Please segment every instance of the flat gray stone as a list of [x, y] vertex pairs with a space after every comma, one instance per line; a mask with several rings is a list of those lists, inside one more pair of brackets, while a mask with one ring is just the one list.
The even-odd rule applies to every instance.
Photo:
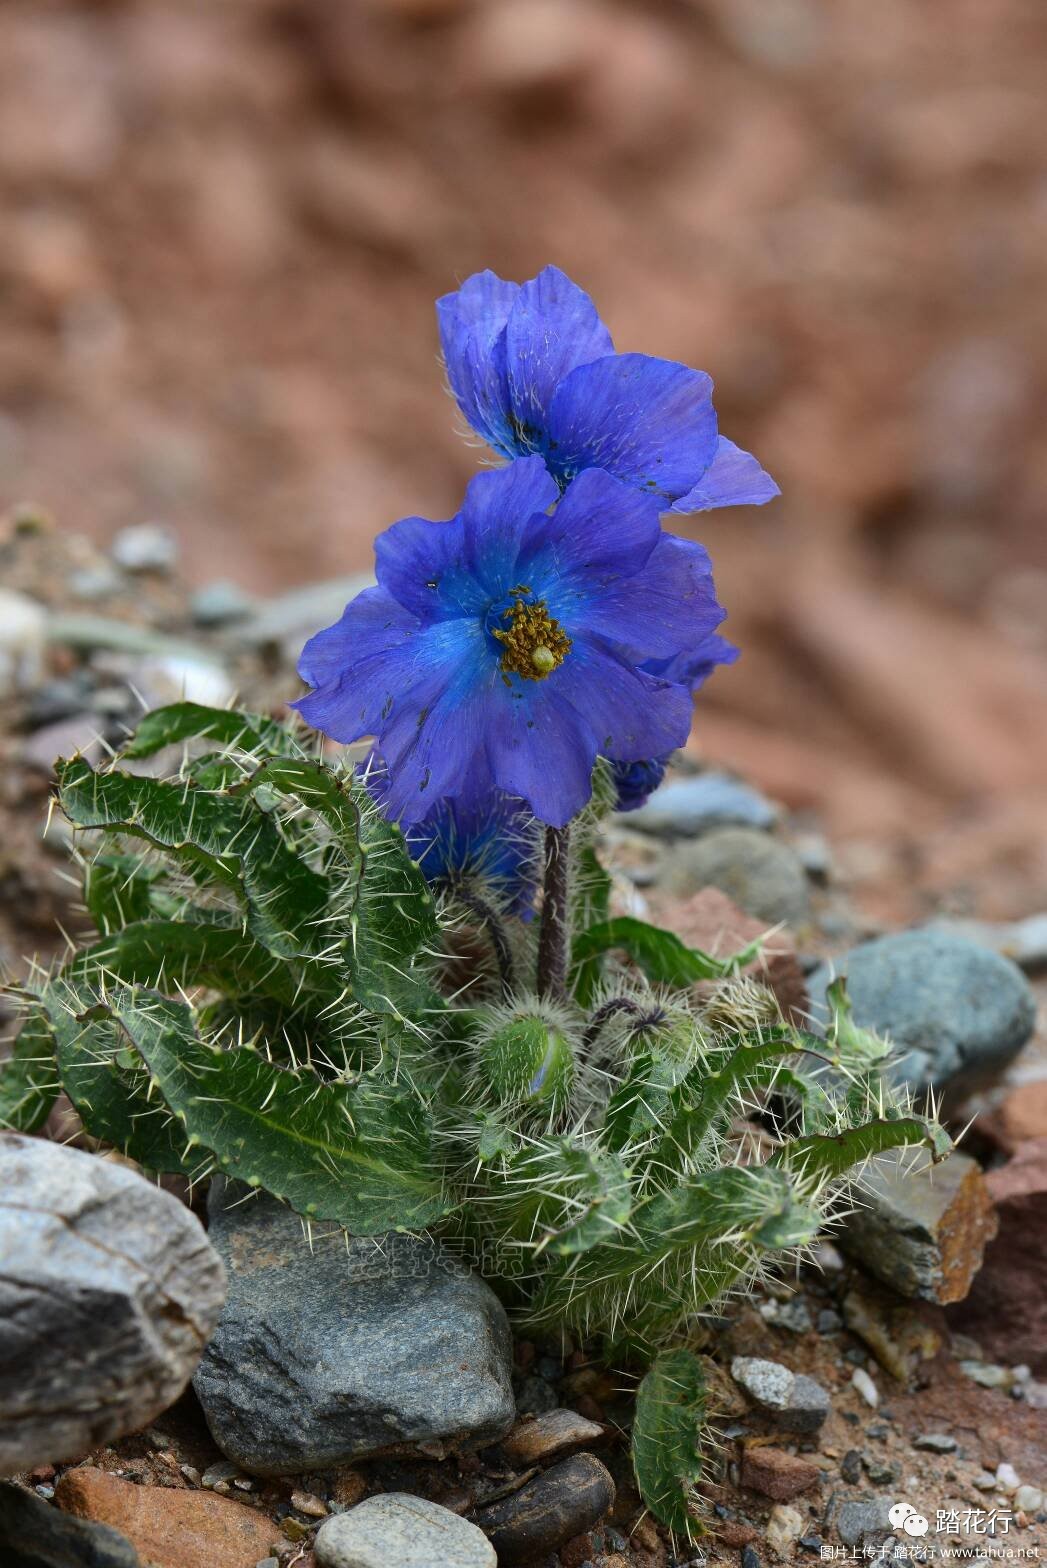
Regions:
[[795, 852], [785, 843], [751, 826], [718, 828], [695, 840], [676, 844], [666, 858], [663, 875], [664, 887], [675, 896], [686, 897], [710, 885], [726, 893], [744, 912], [773, 926], [783, 922], [801, 925], [808, 917], [809, 891], [806, 875]]
[[496, 1553], [484, 1534], [472, 1523], [441, 1506], [411, 1494], [389, 1493], [369, 1498], [346, 1513], [326, 1520], [316, 1536], [314, 1551], [321, 1568], [497, 1568]]
[[0, 1474], [11, 1474], [41, 1463], [71, 1458], [149, 1423], [181, 1394], [216, 1323], [224, 1296], [224, 1272], [196, 1217], [178, 1201], [126, 1167], [43, 1139], [0, 1133]]
[[756, 1403], [773, 1416], [778, 1426], [789, 1431], [812, 1434], [820, 1429], [831, 1409], [831, 1398], [822, 1386], [805, 1374], [795, 1374], [783, 1364], [755, 1357], [735, 1357], [731, 1365], [731, 1375]]
[[1010, 960], [950, 932], [931, 927], [880, 937], [817, 969], [807, 982], [815, 1019], [825, 1025], [825, 990], [834, 974], [845, 974], [856, 1023], [889, 1037], [896, 1047], [896, 1059], [888, 1065], [888, 1076], [917, 1090], [933, 1088], [969, 1091], [996, 1077], [1029, 1039], [1035, 1022], [1035, 1004], [1031, 988], [1018, 967]]
[[511, 1387], [511, 1340], [505, 1312], [488, 1286], [430, 1239], [395, 1234], [347, 1240], [341, 1229], [313, 1226], [312, 1251], [296, 1214], [266, 1195], [238, 1203], [245, 1189], [214, 1181], [210, 1201], [210, 1237], [229, 1271], [229, 1300], [193, 1382], [215, 1440], [226, 1455], [245, 1470], [261, 1475], [284, 1475], [335, 1466], [400, 1445], [435, 1442], [450, 1446], [494, 1440], [510, 1427], [515, 1411]]
[[106, 1525], [67, 1514], [21, 1487], [9, 1482], [0, 1482], [0, 1562], [7, 1568], [141, 1568], [137, 1551], [122, 1533]]
[[765, 830], [773, 827], [777, 816], [776, 810], [760, 793], [749, 786], [722, 773], [706, 772], [689, 778], [672, 780], [655, 790], [644, 805], [629, 815], [629, 826], [640, 831], [667, 838], [700, 836], [714, 828], [730, 825], [750, 827]]

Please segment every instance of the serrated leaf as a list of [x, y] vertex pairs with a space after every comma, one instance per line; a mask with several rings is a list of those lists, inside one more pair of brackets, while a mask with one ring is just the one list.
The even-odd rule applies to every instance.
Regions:
[[672, 1349], [658, 1354], [638, 1388], [632, 1435], [632, 1458], [638, 1489], [649, 1511], [677, 1536], [689, 1539], [702, 1533], [689, 1507], [692, 1492], [702, 1473], [700, 1435], [706, 1412], [706, 1390], [701, 1365], [693, 1354], [683, 1349]]
[[322, 924], [331, 893], [326, 881], [286, 845], [274, 823], [249, 800], [214, 794], [185, 783], [142, 778], [113, 769], [96, 773], [82, 757], [57, 763], [56, 771], [62, 808], [73, 824], [82, 828], [104, 828], [146, 839], [208, 873], [242, 900], [253, 937], [282, 958], [314, 953], [329, 937]]
[[747, 1167], [724, 1167], [686, 1180], [670, 1190], [651, 1197], [633, 1213], [633, 1226], [640, 1254], [649, 1260], [688, 1248], [712, 1243], [718, 1246], [731, 1237], [746, 1241], [768, 1250], [799, 1245], [813, 1239], [820, 1225], [820, 1214], [798, 1197], [789, 1173], [767, 1164]]
[[758, 954], [758, 943], [722, 960], [687, 946], [674, 934], [632, 917], [618, 917], [593, 926], [576, 937], [571, 951], [574, 977], [585, 976], [590, 961], [612, 951], [624, 951], [652, 983], [685, 989], [701, 980], [723, 977], [736, 972]]
[[140, 1055], [163, 1098], [182, 1123], [187, 1137], [211, 1151], [223, 1172], [273, 1193], [306, 1217], [332, 1221], [359, 1236], [393, 1229], [423, 1230], [449, 1211], [432, 1151], [428, 1109], [415, 1091], [374, 1080], [322, 1083], [314, 1074], [277, 1067], [251, 1048], [215, 1049], [197, 1039], [188, 1007], [152, 993], [134, 990], [112, 999], [113, 1014]]
[[231, 709], [218, 709], [191, 702], [180, 702], [156, 709], [145, 715], [122, 750], [123, 757], [137, 759], [149, 757], [165, 747], [192, 738], [212, 740], [225, 747], [293, 755], [301, 749], [288, 728], [264, 716]]
[[202, 1163], [199, 1159], [183, 1162], [184, 1138], [160, 1097], [150, 1097], [148, 1078], [127, 1055], [125, 1038], [91, 988], [79, 989], [59, 979], [40, 996], [57, 1043], [57, 1058], [62, 1085], [90, 1136], [108, 1143], [150, 1171], [187, 1174]]
[[[62, 972], [64, 977], [75, 982], [110, 978], [166, 991], [203, 986], [233, 998], [265, 997], [291, 1008], [300, 998], [303, 992], [295, 968], [275, 957], [243, 931], [241, 926], [218, 920], [172, 920], [155, 917], [123, 926], [101, 941], [78, 952]], [[318, 973], [327, 978], [322, 965]]]
[[162, 874], [159, 868], [150, 865], [138, 856], [115, 854], [99, 854], [87, 865], [84, 878], [84, 900], [93, 920], [101, 932], [108, 933], [148, 916], [152, 909], [151, 895]]
[[946, 1158], [954, 1145], [941, 1125], [915, 1116], [900, 1116], [896, 1118], [878, 1118], [836, 1133], [826, 1133], [793, 1140], [774, 1153], [771, 1163], [799, 1174], [804, 1180], [831, 1181], [842, 1177], [869, 1158], [905, 1146], [924, 1145], [929, 1149], [935, 1164]]
[[566, 1138], [536, 1138], [498, 1167], [492, 1200], [497, 1204], [496, 1220], [504, 1235], [561, 1258], [583, 1253], [617, 1235], [628, 1222], [633, 1198], [628, 1171], [620, 1159], [597, 1148], [583, 1147]]
[[10, 1056], [0, 1064], [0, 1129], [28, 1134], [37, 1131], [46, 1121], [60, 1089], [55, 1038], [45, 1012], [37, 1006], [30, 1005], [25, 1020], [15, 1038]]

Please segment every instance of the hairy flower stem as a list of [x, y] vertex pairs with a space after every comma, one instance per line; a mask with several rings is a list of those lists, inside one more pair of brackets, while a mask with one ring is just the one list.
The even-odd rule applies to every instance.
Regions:
[[545, 837], [545, 869], [543, 887], [543, 900], [537, 964], [537, 988], [539, 996], [555, 1001], [566, 1001], [567, 995], [569, 924], [568, 914], [570, 825], [561, 828], [547, 827]]
[[484, 899], [456, 884], [454, 891], [457, 901], [476, 917], [488, 936], [497, 962], [503, 995], [509, 995], [514, 987], [514, 966], [511, 948], [502, 922], [498, 914]]

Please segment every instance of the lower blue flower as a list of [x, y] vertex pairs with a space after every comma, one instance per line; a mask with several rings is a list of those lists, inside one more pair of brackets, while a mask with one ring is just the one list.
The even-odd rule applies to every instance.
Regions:
[[668, 755], [632, 763], [618, 763], [612, 767], [612, 781], [616, 791], [615, 810], [622, 812], [637, 810], [645, 804], [650, 795], [662, 782], [669, 760]]
[[310, 724], [340, 742], [373, 736], [390, 772], [386, 810], [404, 823], [420, 822], [444, 799], [472, 808], [494, 789], [523, 799], [540, 821], [564, 826], [588, 801], [596, 756], [627, 763], [662, 755], [685, 742], [692, 712], [689, 684], [648, 671], [647, 663], [699, 656], [725, 615], [715, 596], [708, 553], [699, 545], [661, 532], [658, 502], [600, 470], [587, 470], [562, 495], [540, 457], [529, 457], [474, 478], [458, 515], [444, 524], [412, 517], [395, 524], [376, 540], [376, 586], [349, 604], [339, 622], [314, 636], [303, 651], [298, 672], [314, 690], [295, 704]]
[[[472, 882], [482, 883], [503, 910], [529, 920], [537, 888], [540, 843], [523, 803], [498, 791], [471, 802], [450, 799], [440, 802], [424, 820], [406, 826], [404, 842], [429, 883], [457, 888]], [[358, 770], [366, 787], [384, 813], [389, 789], [389, 774], [375, 754]]]

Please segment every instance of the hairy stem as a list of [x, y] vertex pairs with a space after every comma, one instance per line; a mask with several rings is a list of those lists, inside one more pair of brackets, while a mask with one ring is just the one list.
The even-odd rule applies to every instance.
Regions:
[[537, 964], [537, 989], [540, 996], [556, 1001], [566, 1001], [569, 936], [568, 901], [570, 830], [569, 825], [559, 829], [549, 826], [545, 835], [545, 869], [543, 887], [543, 900]]
[[494, 908], [478, 895], [464, 888], [459, 884], [455, 884], [453, 889], [456, 899], [477, 918], [489, 938], [497, 962], [503, 995], [509, 995], [514, 987], [514, 966], [512, 952], [502, 921]]
[[588, 1050], [595, 1044], [605, 1024], [619, 1013], [627, 1012], [637, 1020], [636, 1027], [640, 1026], [645, 1017], [644, 1009], [634, 1000], [624, 996], [610, 999], [591, 1014], [583, 1039], [583, 1049]]

